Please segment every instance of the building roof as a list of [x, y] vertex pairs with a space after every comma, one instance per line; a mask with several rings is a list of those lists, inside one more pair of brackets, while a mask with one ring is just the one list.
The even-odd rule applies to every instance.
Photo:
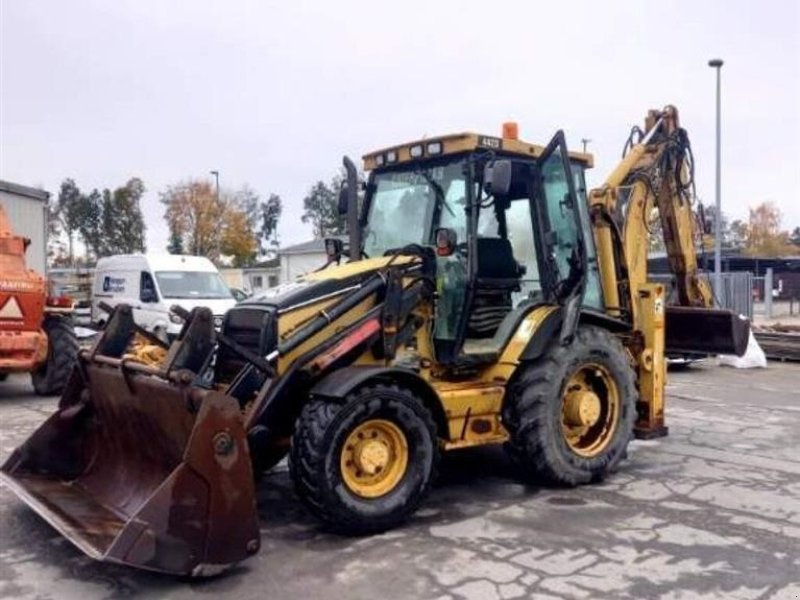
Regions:
[[47, 202], [50, 196], [49, 192], [43, 190], [6, 181], [0, 179], [0, 192], [5, 192], [11, 194], [28, 197], [42, 201]]
[[[279, 249], [279, 254], [284, 255], [307, 254], [325, 254], [325, 243], [324, 239], [316, 239]], [[342, 240], [346, 240], [346, 236], [331, 236]]]
[[245, 271], [259, 270], [280, 269], [280, 258], [276, 257], [271, 259], [265, 260], [243, 268], [242, 270]]

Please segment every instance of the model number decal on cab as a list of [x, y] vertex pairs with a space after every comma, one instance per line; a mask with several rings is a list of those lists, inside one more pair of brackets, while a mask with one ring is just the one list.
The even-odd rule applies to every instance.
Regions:
[[478, 141], [478, 146], [494, 149], [500, 149], [502, 144], [502, 139], [488, 136], [479, 136]]

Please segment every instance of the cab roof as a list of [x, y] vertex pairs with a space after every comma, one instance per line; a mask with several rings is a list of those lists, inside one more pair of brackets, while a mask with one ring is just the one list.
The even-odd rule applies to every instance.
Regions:
[[[468, 132], [459, 133], [428, 138], [398, 145], [371, 152], [363, 156], [363, 167], [366, 172], [378, 168], [387, 167], [415, 160], [429, 160], [437, 157], [482, 149], [500, 152], [504, 154], [526, 158], [537, 158], [544, 152], [545, 146], [533, 144], [514, 138], [497, 137]], [[593, 154], [569, 151], [569, 158], [582, 164], [590, 169], [594, 163]], [[439, 143], [441, 151], [435, 152]], [[411, 156], [414, 147], [415, 157]]]

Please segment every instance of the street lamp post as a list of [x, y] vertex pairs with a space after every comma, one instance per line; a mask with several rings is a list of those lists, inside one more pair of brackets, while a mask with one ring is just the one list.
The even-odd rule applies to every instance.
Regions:
[[713, 59], [708, 62], [708, 65], [716, 70], [716, 171], [715, 194], [715, 227], [714, 231], [715, 239], [715, 247], [714, 251], [715, 261], [714, 288], [715, 295], [719, 300], [721, 293], [721, 245], [722, 241], [721, 218], [722, 213], [721, 210], [721, 68], [723, 65], [723, 59]]
[[[215, 177], [215, 194], [216, 204], [219, 208], [220, 199], [219, 176], [219, 170], [213, 170], [209, 172]], [[219, 240], [219, 236], [216, 236], [217, 243], [216, 246], [216, 254], [218, 258], [220, 251]]]
[[217, 202], [219, 202], [220, 197], [219, 192], [219, 171], [215, 170], [210, 171], [210, 172], [215, 178], [215, 194]]

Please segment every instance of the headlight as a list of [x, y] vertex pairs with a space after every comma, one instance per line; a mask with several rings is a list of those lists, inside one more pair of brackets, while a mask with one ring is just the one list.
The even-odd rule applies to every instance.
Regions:
[[442, 153], [442, 144], [441, 140], [436, 142], [431, 142], [427, 144], [427, 153], [430, 155], [438, 155]]
[[174, 313], [170, 313], [169, 315], [169, 319], [172, 323], [177, 324], [181, 324], [183, 323], [183, 319], [181, 317]]

